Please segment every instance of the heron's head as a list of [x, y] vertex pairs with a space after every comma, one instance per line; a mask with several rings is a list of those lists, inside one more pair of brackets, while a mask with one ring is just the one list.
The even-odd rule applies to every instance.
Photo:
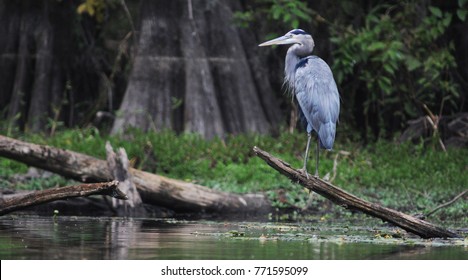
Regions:
[[305, 32], [304, 30], [300, 29], [293, 29], [282, 36], [268, 41], [263, 43], [259, 45], [260, 47], [267, 46], [276, 45], [297, 44], [300, 46], [306, 46], [310, 48], [312, 48], [310, 51], [312, 51], [314, 46], [314, 42], [311, 35]]

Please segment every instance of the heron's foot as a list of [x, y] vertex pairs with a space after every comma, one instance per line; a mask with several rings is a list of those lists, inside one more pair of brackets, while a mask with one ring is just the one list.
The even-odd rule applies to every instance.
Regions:
[[299, 171], [304, 175], [305, 175], [307, 179], [309, 179], [309, 175], [306, 168], [302, 168], [297, 171]]

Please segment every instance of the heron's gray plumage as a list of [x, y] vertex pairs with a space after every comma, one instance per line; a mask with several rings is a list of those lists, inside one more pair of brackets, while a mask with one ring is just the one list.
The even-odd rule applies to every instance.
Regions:
[[290, 31], [283, 36], [260, 44], [262, 46], [288, 44], [293, 45], [288, 49], [285, 60], [285, 82], [292, 91], [296, 98], [301, 111], [307, 122], [307, 127], [308, 139], [304, 164], [304, 171], [306, 171], [306, 165], [310, 141], [310, 132], [315, 131], [318, 137], [316, 174], [318, 177], [318, 159], [319, 147], [329, 150], [333, 148], [336, 131], [336, 122], [337, 124], [340, 109], [339, 96], [338, 90], [331, 70], [327, 63], [317, 56], [310, 55], [314, 48], [315, 44], [312, 36], [300, 29], [295, 29]]
[[338, 90], [331, 71], [328, 65], [320, 58], [316, 56], [311, 56], [304, 58], [300, 62], [304, 66], [297, 67], [294, 84], [295, 94], [300, 107], [308, 123], [311, 127], [307, 129], [309, 134], [312, 130], [316, 131], [320, 140], [321, 147], [327, 149], [332, 149], [335, 137], [336, 127], [336, 123], [338, 119], [339, 111], [339, 99]]

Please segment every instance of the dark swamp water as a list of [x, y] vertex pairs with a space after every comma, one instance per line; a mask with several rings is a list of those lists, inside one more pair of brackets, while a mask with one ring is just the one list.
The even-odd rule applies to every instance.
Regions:
[[468, 259], [468, 239], [437, 240], [423, 240], [413, 236], [401, 236], [394, 228], [378, 228], [347, 223], [337, 224], [235, 222], [221, 221], [192, 221], [168, 219], [152, 219], [61, 216], [56, 218], [39, 216], [12, 216], [0, 217], [0, 259], [186, 259], [238, 259], [242, 260], [257, 259], [263, 260], [278, 259], [410, 259]]

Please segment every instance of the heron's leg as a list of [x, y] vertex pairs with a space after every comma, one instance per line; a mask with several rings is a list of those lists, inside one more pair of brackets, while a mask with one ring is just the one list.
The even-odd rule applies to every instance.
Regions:
[[309, 153], [309, 150], [311, 138], [311, 134], [310, 132], [307, 134], [308, 138], [306, 148], [305, 154], [304, 157], [304, 164], [302, 170], [304, 173], [305, 171], [306, 178], [310, 178], [308, 177], [307, 168], [307, 161]]
[[317, 141], [316, 156], [316, 162], [315, 177], [319, 177], [318, 169], [319, 163], [319, 157], [320, 145], [320, 141], [319, 137], [317, 137]]

